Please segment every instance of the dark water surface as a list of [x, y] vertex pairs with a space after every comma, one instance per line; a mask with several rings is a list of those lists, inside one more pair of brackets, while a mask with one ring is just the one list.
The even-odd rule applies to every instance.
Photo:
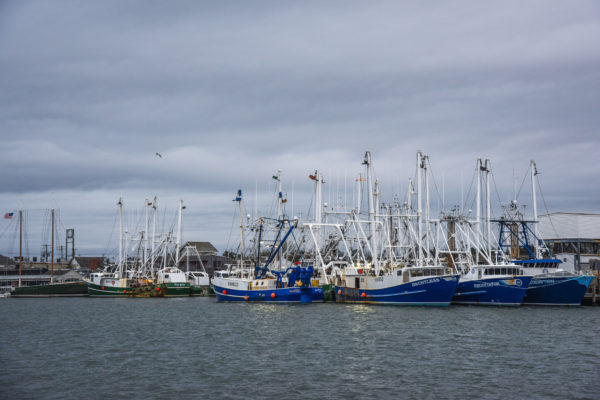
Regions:
[[600, 399], [600, 307], [564, 308], [484, 308], [472, 307], [422, 308], [383, 306], [355, 306], [332, 304], [295, 305], [219, 304], [212, 298], [146, 299], [75, 298], [71, 299], [0, 299], [0, 399], [202, 399], [248, 399], [275, 398], [342, 399], [501, 398]]

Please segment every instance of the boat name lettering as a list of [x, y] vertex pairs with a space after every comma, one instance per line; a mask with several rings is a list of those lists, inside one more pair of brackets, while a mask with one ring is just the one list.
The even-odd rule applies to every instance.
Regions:
[[412, 283], [412, 287], [418, 286], [426, 284], [440, 282], [440, 279], [438, 278], [430, 278], [432, 279], [428, 279], [415, 282]]
[[500, 283], [498, 282], [486, 282], [482, 283], [474, 284], [474, 288], [482, 288], [489, 287], [500, 286]]
[[533, 279], [531, 282], [531, 286], [550, 285], [556, 284], [557, 282], [556, 280], [550, 279]]
[[227, 282], [228, 286], [231, 286], [238, 287], [238, 282]]
[[374, 280], [377, 281], [383, 281], [384, 279], [384, 277], [378, 277]]

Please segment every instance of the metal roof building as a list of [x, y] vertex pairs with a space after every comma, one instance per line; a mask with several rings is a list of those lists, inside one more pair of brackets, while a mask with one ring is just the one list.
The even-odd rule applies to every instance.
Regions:
[[546, 240], [557, 239], [600, 239], [600, 214], [578, 213], [557, 212], [539, 216], [538, 231], [541, 237]]
[[596, 270], [596, 260], [600, 259], [600, 214], [581, 213], [556, 212], [545, 215], [539, 216], [538, 232], [540, 236], [546, 243], [555, 256], [563, 261], [563, 265], [564, 269], [573, 271], [588, 270]]

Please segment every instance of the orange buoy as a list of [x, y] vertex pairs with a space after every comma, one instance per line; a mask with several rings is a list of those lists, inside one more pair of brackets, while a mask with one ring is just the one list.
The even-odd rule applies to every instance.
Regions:
[[244, 295], [244, 300], [247, 301], [249, 300], [249, 296], [247, 294], [245, 297]]
[[364, 297], [362, 298], [366, 297], [366, 293], [364, 291], [361, 295], [361, 297]]
[[274, 294], [273, 292], [271, 295], [271, 299], [272, 297], [274, 299], [276, 296], [275, 292]]
[[160, 291], [160, 287], [157, 287], [156, 290], [159, 291]]
[[227, 294], [227, 290], [225, 288], [222, 293], [222, 294], [226, 295]]
[[342, 293], [341, 289], [338, 290], [338, 295], [341, 295]]
[[127, 293], [127, 291], [125, 290], [122, 291], [125, 293]]
[[105, 287], [103, 285], [101, 289], [104, 290], [105, 290]]

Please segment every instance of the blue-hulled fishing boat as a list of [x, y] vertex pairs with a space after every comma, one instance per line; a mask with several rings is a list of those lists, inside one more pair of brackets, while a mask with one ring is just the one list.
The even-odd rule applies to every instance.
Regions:
[[526, 220], [518, 209], [516, 200], [512, 201], [505, 216], [495, 221], [500, 225], [498, 248], [511, 255], [512, 261], [523, 268], [524, 275], [534, 275], [524, 297], [523, 305], [579, 306], [593, 278], [592, 276], [580, 275], [571, 272], [565, 271], [560, 268], [561, 261], [555, 258], [538, 233], [535, 227], [537, 223], [536, 185], [537, 168], [533, 159], [530, 165], [533, 202], [533, 220]]
[[253, 272], [242, 265], [232, 266], [223, 271], [216, 271], [212, 281], [212, 286], [218, 301], [236, 301], [286, 303], [303, 303], [322, 302], [324, 295], [323, 289], [318, 284], [318, 280], [313, 280], [314, 268], [310, 265], [304, 265], [300, 262], [281, 269], [269, 268], [277, 256], [281, 257], [280, 252], [285, 242], [292, 238], [295, 243], [293, 232], [297, 225], [297, 220], [291, 222], [287, 219], [276, 220], [278, 229], [266, 262], [261, 267], [260, 260], [260, 244], [262, 240], [263, 226], [261, 222], [259, 230], [257, 262]]

